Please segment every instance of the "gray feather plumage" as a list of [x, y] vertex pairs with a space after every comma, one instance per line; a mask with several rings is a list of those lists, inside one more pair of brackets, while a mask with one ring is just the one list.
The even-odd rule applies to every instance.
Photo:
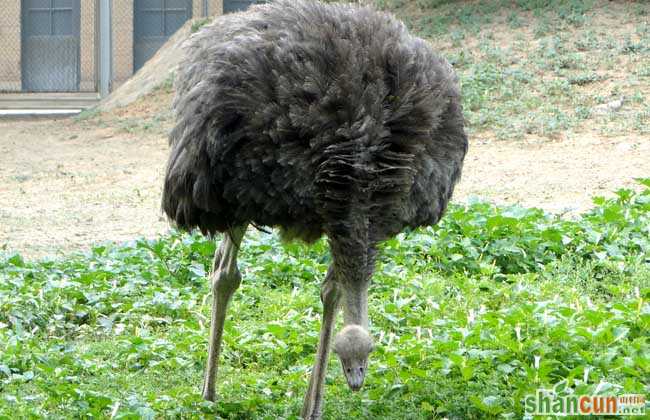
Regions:
[[221, 17], [192, 36], [186, 46], [187, 55], [177, 75], [174, 108], [177, 123], [170, 136], [171, 151], [166, 174], [162, 203], [164, 211], [179, 227], [213, 233], [247, 223], [280, 227], [285, 237], [311, 241], [325, 234], [336, 235], [347, 228], [345, 221], [355, 214], [364, 214], [372, 240], [381, 240], [406, 228], [437, 223], [444, 211], [459, 177], [467, 146], [457, 80], [449, 63], [437, 55], [426, 42], [409, 34], [401, 22], [372, 8], [298, 0], [281, 0], [251, 8], [248, 12]]

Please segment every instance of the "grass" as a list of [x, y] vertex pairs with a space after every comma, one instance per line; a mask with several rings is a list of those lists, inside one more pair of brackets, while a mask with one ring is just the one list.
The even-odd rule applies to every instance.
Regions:
[[206, 25], [212, 21], [212, 18], [200, 18], [202, 19], [198, 19], [193, 22], [191, 27], [191, 31], [190, 31], [192, 34], [198, 32], [202, 27]]
[[[496, 206], [481, 202], [452, 207], [439, 226], [405, 233], [383, 244], [370, 295], [371, 332], [377, 343], [366, 384], [360, 393], [350, 393], [334, 357], [327, 378], [325, 418], [448, 418], [453, 419], [522, 418], [522, 398], [536, 389], [554, 387], [560, 392], [591, 393], [648, 393], [650, 369], [650, 179], [644, 179], [642, 192], [621, 189], [613, 199], [595, 198], [595, 209], [574, 219], [553, 216], [536, 209]], [[317, 342], [320, 308], [318, 286], [330, 261], [325, 240], [312, 245], [281, 244], [275, 235], [250, 231], [242, 247], [240, 265], [244, 279], [230, 309], [218, 385], [219, 400], [215, 405], [201, 400], [199, 391], [205, 360], [209, 311], [206, 275], [216, 243], [200, 236], [173, 232], [158, 239], [97, 246], [89, 252], [54, 261], [24, 261], [18, 254], [0, 257], [0, 418], [195, 418], [215, 415], [220, 418], [297, 418]]]

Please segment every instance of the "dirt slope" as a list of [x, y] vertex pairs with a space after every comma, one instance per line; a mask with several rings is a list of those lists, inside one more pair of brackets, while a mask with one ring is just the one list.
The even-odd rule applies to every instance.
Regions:
[[131, 78], [113, 92], [96, 107], [100, 110], [107, 111], [119, 107], [127, 106], [142, 97], [152, 92], [153, 90], [166, 83], [170, 83], [174, 73], [183, 57], [182, 45], [191, 35], [193, 26], [197, 24], [198, 20], [194, 19], [189, 21], [171, 37], [147, 63]]

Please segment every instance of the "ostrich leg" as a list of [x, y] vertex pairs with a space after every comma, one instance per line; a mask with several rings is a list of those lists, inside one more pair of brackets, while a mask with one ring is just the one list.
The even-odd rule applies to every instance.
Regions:
[[320, 334], [320, 339], [317, 351], [315, 363], [310, 379], [308, 390], [305, 398], [301, 416], [305, 419], [313, 420], [320, 419], [321, 413], [322, 400], [324, 392], [324, 383], [328, 360], [332, 335], [341, 296], [340, 288], [334, 278], [333, 270], [330, 267], [321, 287], [321, 300], [323, 304], [323, 311], [322, 324]]
[[233, 294], [240, 284], [241, 276], [237, 266], [237, 256], [240, 244], [247, 226], [239, 226], [226, 232], [219, 248], [215, 254], [211, 276], [212, 288], [212, 310], [210, 330], [209, 352], [205, 374], [203, 392], [203, 398], [210, 401], [215, 401], [215, 383], [227, 306]]

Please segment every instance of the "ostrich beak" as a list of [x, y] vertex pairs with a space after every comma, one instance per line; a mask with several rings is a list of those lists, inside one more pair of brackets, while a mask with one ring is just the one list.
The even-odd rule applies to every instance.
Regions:
[[348, 367], [344, 368], [344, 372], [349, 388], [353, 391], [359, 391], [364, 383], [366, 369], [362, 366], [355, 366], [353, 367]]

